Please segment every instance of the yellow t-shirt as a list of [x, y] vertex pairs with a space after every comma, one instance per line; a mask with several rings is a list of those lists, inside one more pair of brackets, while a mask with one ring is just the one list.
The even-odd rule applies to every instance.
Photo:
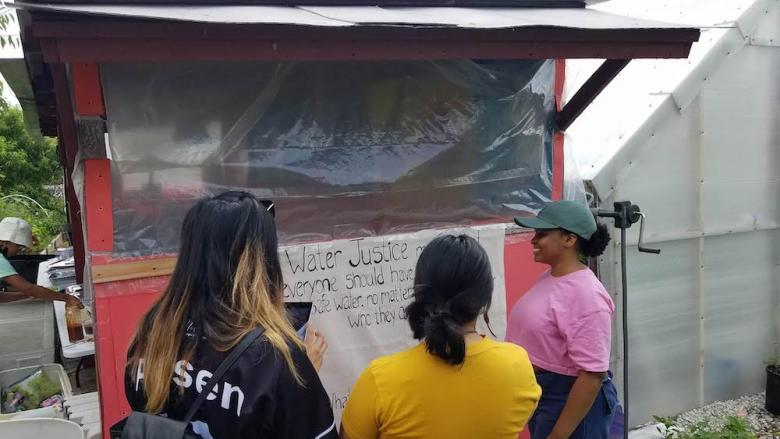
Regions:
[[427, 352], [423, 343], [405, 351], [377, 359], [360, 376], [351, 392], [342, 417], [342, 427], [350, 439], [448, 438], [493, 439], [516, 439], [535, 409], [542, 392], [536, 381], [532, 366], [524, 349], [516, 345], [485, 338], [478, 342], [467, 345], [465, 362], [460, 366], [452, 366]]

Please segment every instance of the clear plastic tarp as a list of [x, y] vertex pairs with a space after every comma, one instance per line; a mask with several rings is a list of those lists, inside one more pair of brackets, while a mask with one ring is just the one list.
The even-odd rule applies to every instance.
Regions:
[[166, 253], [177, 251], [181, 219], [199, 197], [232, 189], [243, 189], [275, 202], [281, 241], [290, 243], [412, 231], [430, 227], [458, 226], [505, 220], [523, 211], [535, 211], [550, 198], [555, 69], [553, 60], [333, 62], [230, 62], [103, 64], [101, 69], [110, 139], [114, 220], [114, 253], [122, 255]]

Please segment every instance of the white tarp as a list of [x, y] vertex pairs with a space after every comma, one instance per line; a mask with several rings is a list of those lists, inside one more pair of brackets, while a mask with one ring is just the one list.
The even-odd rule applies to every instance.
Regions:
[[367, 6], [319, 6], [313, 7], [214, 5], [209, 6], [157, 5], [80, 5], [29, 3], [17, 0], [13, 5], [20, 8], [45, 10], [68, 13], [212, 23], [251, 24], [255, 23], [318, 26], [399, 25], [436, 26], [495, 29], [535, 26], [587, 29], [670, 29], [687, 27], [663, 22], [622, 16], [586, 8], [471, 8], [449, 7], [389, 7]]
[[[352, 385], [371, 360], [415, 345], [405, 314], [405, 307], [412, 299], [414, 270], [419, 255], [426, 244], [439, 235], [447, 233], [459, 234], [464, 233], [478, 239], [490, 258], [494, 280], [493, 298], [489, 313], [491, 328], [498, 339], [503, 339], [506, 326], [506, 308], [504, 270], [504, 224], [465, 229], [427, 230], [414, 233], [342, 240], [280, 248], [280, 257], [285, 280], [285, 300], [291, 302], [312, 300], [313, 306], [310, 324], [325, 333], [329, 346], [320, 375], [329, 396], [338, 421]], [[483, 326], [481, 332], [489, 334]]]

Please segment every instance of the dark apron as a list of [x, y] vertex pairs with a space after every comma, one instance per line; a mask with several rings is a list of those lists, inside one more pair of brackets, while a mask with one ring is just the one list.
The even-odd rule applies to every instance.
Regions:
[[[537, 408], [528, 424], [532, 439], [546, 439], [550, 434], [564, 407], [576, 377], [545, 371], [536, 373], [536, 379], [542, 390], [542, 394]], [[608, 372], [589, 412], [571, 435], [569, 439], [609, 439], [609, 432], [618, 403], [617, 393], [612, 380], [612, 373]]]

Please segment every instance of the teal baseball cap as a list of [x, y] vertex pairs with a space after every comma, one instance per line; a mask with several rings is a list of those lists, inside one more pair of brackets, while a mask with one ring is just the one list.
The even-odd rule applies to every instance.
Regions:
[[585, 206], [568, 200], [550, 202], [534, 217], [515, 217], [514, 220], [517, 225], [528, 228], [537, 229], [564, 229], [577, 235], [585, 239], [590, 239], [593, 234], [597, 229], [597, 225], [594, 217], [590, 210]]

